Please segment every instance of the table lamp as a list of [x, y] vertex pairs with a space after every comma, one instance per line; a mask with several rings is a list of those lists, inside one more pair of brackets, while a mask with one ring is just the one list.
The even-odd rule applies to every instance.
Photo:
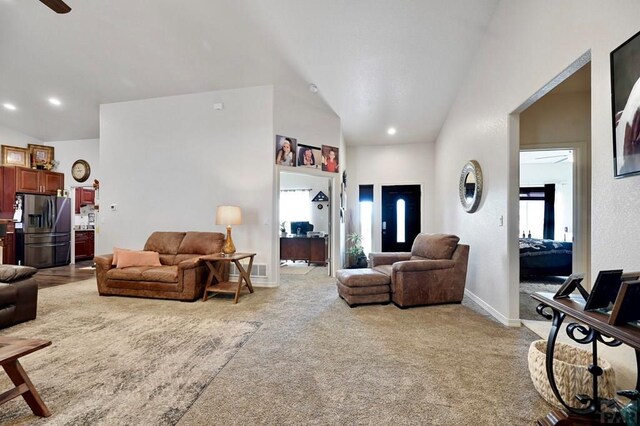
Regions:
[[216, 225], [227, 225], [227, 230], [226, 239], [221, 252], [226, 255], [233, 254], [236, 250], [231, 235], [231, 225], [236, 225], [241, 224], [242, 220], [240, 207], [234, 206], [218, 206], [216, 216]]

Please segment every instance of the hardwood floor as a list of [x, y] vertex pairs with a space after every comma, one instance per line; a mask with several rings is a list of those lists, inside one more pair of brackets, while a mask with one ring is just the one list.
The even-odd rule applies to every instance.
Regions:
[[91, 259], [86, 261], [78, 262], [77, 263], [64, 266], [40, 269], [35, 275], [35, 278], [38, 284], [38, 289], [56, 286], [84, 280], [91, 278], [95, 276], [95, 269], [92, 268], [93, 262]]

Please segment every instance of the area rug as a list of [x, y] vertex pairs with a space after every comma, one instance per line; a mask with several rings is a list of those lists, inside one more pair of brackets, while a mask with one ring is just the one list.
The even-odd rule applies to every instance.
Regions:
[[[0, 411], [0, 425], [29, 424], [65, 425], [70, 424], [112, 425], [117, 424], [175, 425], [216, 375], [261, 325], [257, 322], [225, 321], [203, 318], [196, 315], [171, 315], [171, 309], [156, 314], [142, 313], [119, 308], [120, 300], [95, 296], [98, 305], [109, 302], [111, 310], [92, 309], [88, 302], [83, 306], [80, 300], [68, 300], [67, 309], [62, 309], [51, 301], [37, 320], [2, 330], [1, 335], [31, 338], [47, 338], [53, 341], [51, 346], [22, 358], [21, 362], [52, 413], [51, 417], [45, 419], [34, 417], [21, 396], [5, 404]], [[0, 392], [12, 387], [7, 377], [0, 377]], [[78, 284], [70, 284], [41, 291], [41, 299], [51, 295], [51, 291]], [[181, 302], [175, 302], [179, 311]]]
[[305, 275], [311, 271], [316, 267], [314, 266], [300, 266], [288, 264], [288, 265], [280, 267], [280, 274], [285, 275]]

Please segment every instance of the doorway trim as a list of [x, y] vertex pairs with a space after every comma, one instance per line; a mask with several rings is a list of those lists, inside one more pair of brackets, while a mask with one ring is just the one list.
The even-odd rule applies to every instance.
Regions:
[[273, 254], [275, 271], [275, 278], [276, 286], [280, 286], [280, 232], [279, 228], [280, 208], [280, 196], [281, 176], [283, 173], [305, 175], [328, 180], [329, 191], [328, 222], [328, 256], [327, 267], [328, 275], [334, 277], [337, 270], [343, 266], [340, 260], [340, 238], [339, 199], [336, 198], [340, 195], [339, 180], [340, 175], [335, 174], [327, 175], [327, 173], [311, 169], [302, 171], [285, 167], [276, 167], [276, 174], [273, 198], [274, 222], [275, 224], [273, 232], [274, 238], [276, 242], [275, 246], [275, 253]]
[[[520, 326], [519, 279], [520, 264], [519, 257], [519, 182], [520, 166], [519, 153], [521, 149], [520, 142], [520, 114], [526, 109], [591, 61], [591, 51], [589, 50], [579, 57], [545, 85], [526, 100], [511, 113], [507, 116], [508, 148], [508, 162], [509, 166], [508, 177], [507, 251], [508, 263], [508, 279], [510, 283], [508, 293], [508, 311], [507, 326]], [[590, 196], [590, 167], [588, 167], [589, 185], [589, 198]], [[585, 272], [589, 274], [590, 264]], [[590, 217], [590, 202], [588, 216]], [[590, 219], [586, 223], [590, 226]], [[591, 251], [589, 246], [586, 251]]]

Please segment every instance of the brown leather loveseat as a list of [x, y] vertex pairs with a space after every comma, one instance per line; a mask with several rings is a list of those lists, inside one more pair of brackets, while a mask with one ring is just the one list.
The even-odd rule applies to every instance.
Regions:
[[33, 275], [37, 272], [36, 268], [26, 266], [4, 265], [0, 265], [0, 328], [8, 327], [12, 325], [31, 320], [36, 318], [37, 308], [38, 287]]
[[459, 244], [459, 237], [447, 234], [431, 234], [421, 233], [414, 240], [411, 252], [383, 252], [370, 254], [371, 269], [390, 277], [390, 287], [391, 299], [396, 305], [403, 307], [447, 303], [459, 303], [463, 300], [466, 279], [469, 250], [469, 245]]
[[198, 257], [210, 254], [220, 253], [224, 242], [224, 234], [215, 232], [153, 232], [145, 243], [144, 250], [159, 253], [160, 266], [132, 266], [117, 268], [113, 263], [113, 254], [94, 257], [99, 295], [110, 295], [131, 296], [192, 301], [202, 296], [207, 275], [207, 268]]

